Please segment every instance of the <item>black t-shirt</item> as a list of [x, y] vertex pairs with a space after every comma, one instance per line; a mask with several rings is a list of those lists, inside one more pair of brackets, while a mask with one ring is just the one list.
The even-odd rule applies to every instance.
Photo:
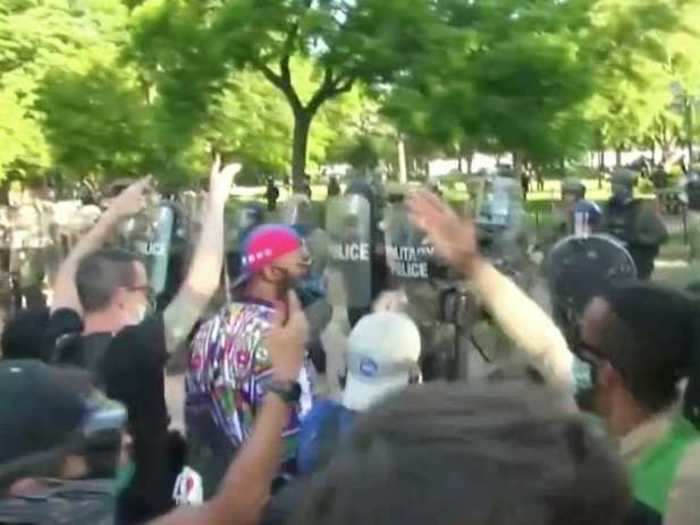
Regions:
[[[168, 358], [165, 341], [165, 330], [162, 315], [157, 314], [136, 325], [124, 328], [115, 335], [100, 333], [73, 337], [57, 344], [61, 349], [59, 363], [81, 366], [91, 369], [95, 375], [96, 382], [107, 396], [123, 403], [128, 410], [129, 428], [133, 441], [134, 477], [121, 499], [120, 506], [128, 507], [130, 517], [126, 522], [136, 522], [154, 517], [169, 509], [172, 504], [167, 431], [169, 420], [165, 401], [164, 384], [164, 368]], [[77, 313], [69, 310], [59, 310], [53, 314], [49, 322], [49, 333], [55, 337], [65, 336], [76, 324]], [[94, 360], [95, 352], [101, 354]]]

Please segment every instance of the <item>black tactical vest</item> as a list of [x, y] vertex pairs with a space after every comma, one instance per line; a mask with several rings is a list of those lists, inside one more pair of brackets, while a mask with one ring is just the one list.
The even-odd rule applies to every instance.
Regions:
[[112, 480], [96, 480], [74, 481], [46, 480], [47, 487], [27, 497], [16, 497], [0, 499], [0, 525], [110, 525], [114, 523], [114, 505], [113, 484]]

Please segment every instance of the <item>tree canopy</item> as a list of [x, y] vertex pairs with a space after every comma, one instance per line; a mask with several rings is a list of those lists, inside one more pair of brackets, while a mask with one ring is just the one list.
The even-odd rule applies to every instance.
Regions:
[[693, 117], [700, 80], [697, 26], [700, 21], [700, 1], [690, 0], [373, 0], [5, 0], [0, 10], [0, 177], [39, 177], [56, 170], [68, 177], [116, 177], [152, 172], [167, 184], [186, 184], [205, 170], [213, 151], [241, 158], [249, 169], [265, 175], [292, 174], [297, 180], [308, 170], [317, 171], [325, 163], [346, 162], [363, 169], [394, 161], [399, 136], [411, 147], [465, 157], [474, 151], [513, 152], [517, 159], [543, 164], [580, 155], [587, 150], [652, 144], [667, 153], [677, 144], [691, 144], [697, 125]]

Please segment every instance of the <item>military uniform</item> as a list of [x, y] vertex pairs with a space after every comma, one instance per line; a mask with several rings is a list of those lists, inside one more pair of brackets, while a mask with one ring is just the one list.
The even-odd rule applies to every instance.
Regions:
[[33, 309], [46, 306], [46, 298], [43, 293], [43, 284], [46, 273], [47, 255], [47, 250], [51, 244], [49, 229], [51, 218], [41, 201], [33, 200], [32, 202], [24, 203], [11, 211], [10, 256], [10, 270], [14, 277], [16, 283], [15, 290], [15, 306], [18, 310], [24, 306]]
[[700, 175], [696, 174], [692, 174], [686, 184], [687, 206], [688, 206], [687, 217], [687, 223], [690, 247], [690, 253], [691, 259], [696, 260], [700, 259]]

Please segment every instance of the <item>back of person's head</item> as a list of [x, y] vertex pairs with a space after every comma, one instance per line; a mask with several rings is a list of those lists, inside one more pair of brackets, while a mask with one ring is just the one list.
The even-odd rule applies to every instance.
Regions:
[[[71, 478], [114, 473], [121, 450], [123, 428], [126, 421], [126, 412], [123, 407], [102, 397], [95, 391], [89, 374], [83, 370], [52, 367], [35, 360], [4, 360], [0, 365], [0, 494], [5, 494], [17, 481], [39, 477]], [[82, 463], [81, 471], [76, 471], [76, 459]], [[109, 457], [109, 464], [104, 464], [104, 457]], [[68, 458], [74, 458], [73, 463], [67, 463]], [[96, 471], [95, 467], [102, 467], [101, 473]]]
[[49, 307], [35, 309], [26, 309], [20, 311], [6, 323], [0, 338], [0, 344], [3, 359], [42, 359], [42, 343], [49, 320]]
[[381, 311], [365, 316], [355, 326], [348, 337], [347, 376], [342, 399], [343, 405], [348, 409], [362, 411], [386, 396], [418, 380], [418, 362], [421, 352], [421, 336], [415, 324], [406, 314], [390, 311]]
[[127, 251], [114, 249], [101, 250], [86, 256], [80, 261], [76, 275], [76, 286], [81, 304], [86, 313], [92, 313], [102, 311], [109, 307], [117, 289], [121, 287], [127, 288], [134, 285], [136, 277], [135, 272], [135, 263], [140, 261], [137, 256]]
[[424, 525], [428, 523], [476, 525], [614, 525], [621, 522], [629, 507], [630, 497], [625, 470], [605, 439], [590, 431], [584, 419], [558, 403], [561, 393], [535, 387], [472, 388], [466, 385], [432, 383], [408, 388], [377, 406], [358, 419], [352, 434], [328, 467], [315, 478], [294, 523], [308, 525], [353, 525], [359, 523], [378, 525]]
[[685, 414], [697, 424], [700, 420], [700, 313], [695, 299], [684, 292], [654, 283], [634, 282], [612, 287], [604, 292], [602, 298], [610, 309], [602, 325], [600, 349], [604, 356], [619, 373], [623, 383], [633, 397], [643, 408], [652, 413], [666, 409], [678, 399], [680, 381], [687, 378], [684, 406]]

